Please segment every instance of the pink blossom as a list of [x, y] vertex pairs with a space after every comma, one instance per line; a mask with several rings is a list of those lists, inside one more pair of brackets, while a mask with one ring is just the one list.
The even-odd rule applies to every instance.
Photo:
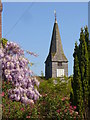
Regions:
[[3, 91], [1, 95], [0, 93], [0, 96], [4, 97], [2, 96], [4, 96], [4, 92]]
[[24, 111], [24, 108], [21, 108], [21, 111]]
[[28, 118], [30, 118], [30, 116], [25, 117]]
[[60, 113], [60, 109], [59, 109], [55, 112]]
[[70, 106], [70, 109], [72, 109], [72, 106]]
[[76, 106], [72, 107], [75, 109], [76, 109]]

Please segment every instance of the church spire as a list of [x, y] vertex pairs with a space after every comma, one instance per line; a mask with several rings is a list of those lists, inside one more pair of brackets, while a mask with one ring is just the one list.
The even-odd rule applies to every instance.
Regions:
[[68, 76], [68, 61], [64, 53], [63, 48], [61, 41], [61, 39], [60, 35], [57, 21], [56, 16], [56, 11], [54, 11], [55, 19], [53, 30], [52, 35], [50, 47], [48, 56], [47, 57], [45, 63], [45, 75], [46, 79], [53, 77], [54, 78], [59, 77]]
[[60, 61], [58, 62], [63, 61], [65, 62], [66, 61], [67, 62], [68, 61], [64, 53], [62, 44], [60, 35], [57, 21], [56, 16], [56, 11], [54, 11], [55, 16], [55, 20], [52, 34], [51, 43], [49, 53], [50, 56], [51, 54], [51, 61]]

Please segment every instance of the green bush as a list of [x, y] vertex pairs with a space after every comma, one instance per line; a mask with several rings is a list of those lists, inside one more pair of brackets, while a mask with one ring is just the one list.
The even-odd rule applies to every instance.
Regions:
[[[69, 97], [71, 89], [71, 78], [67, 79], [66, 77], [64, 82], [60, 82], [62, 81], [58, 78], [56, 79], [53, 78], [48, 80], [43, 80], [39, 78], [40, 84], [39, 91], [41, 95], [42, 93], [42, 97], [33, 105], [32, 104], [30, 105], [25, 106], [25, 104], [20, 103], [22, 102], [11, 101], [8, 97], [7, 90], [13, 87], [10, 82], [3, 81], [2, 86], [3, 92], [5, 93], [2, 99], [3, 113], [3, 119], [8, 119], [10, 118], [14, 120], [20, 118], [26, 120], [28, 118], [34, 118], [38, 120], [40, 119], [42, 120], [50, 118], [55, 119], [57, 118], [59, 120], [64, 119], [71, 120], [75, 118], [75, 119], [79, 119], [79, 115], [78, 114], [75, 110], [73, 106], [72, 107], [69, 101]], [[53, 80], [57, 80], [55, 81], [53, 83]]]

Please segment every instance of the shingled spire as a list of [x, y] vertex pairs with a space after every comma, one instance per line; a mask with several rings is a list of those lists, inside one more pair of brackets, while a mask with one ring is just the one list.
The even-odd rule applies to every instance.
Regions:
[[63, 51], [62, 42], [61, 44], [61, 39], [60, 35], [57, 21], [56, 16], [55, 14], [55, 20], [53, 30], [51, 42], [49, 55], [50, 53], [52, 57], [51, 56], [52, 61], [67, 61], [67, 57], [66, 59], [64, 52]]
[[58, 73], [57, 72], [59, 69], [60, 67], [60, 70], [63, 69], [64, 73], [62, 74], [67, 76], [68, 74], [68, 64], [67, 63], [68, 61], [64, 53], [61, 41], [59, 30], [57, 21], [56, 16], [56, 11], [55, 13], [55, 20], [53, 30], [51, 41], [50, 50], [49, 49], [49, 54], [45, 62], [46, 66], [45, 73], [46, 78], [55, 77], [59, 77]]

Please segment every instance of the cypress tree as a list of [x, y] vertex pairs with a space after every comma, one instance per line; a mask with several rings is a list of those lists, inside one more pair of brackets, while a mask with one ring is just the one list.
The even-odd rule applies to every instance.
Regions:
[[87, 51], [89, 48], [89, 36], [88, 27], [86, 27], [88, 26], [84, 27], [85, 33], [84, 31], [85, 36], [85, 40], [87, 45]]
[[84, 116], [85, 120], [88, 116], [87, 117], [88, 109], [88, 104], [90, 101], [90, 96], [89, 98], [90, 92], [90, 46], [89, 35], [87, 25], [84, 29], [84, 31], [81, 27], [80, 37], [79, 41], [80, 41], [79, 47], [76, 42], [75, 44], [75, 47], [73, 56], [74, 58], [74, 72], [72, 85], [73, 93], [72, 91], [73, 95], [72, 93], [73, 100], [72, 98], [73, 102], [72, 103], [77, 106], [77, 110], [78, 110], [80, 115]]
[[89, 61], [88, 65], [89, 67], [88, 72], [89, 70], [89, 110], [90, 108], [90, 41], [89, 39], [88, 49], [88, 53]]
[[75, 47], [73, 56], [74, 58], [74, 72], [72, 85], [73, 93], [73, 104], [77, 106], [77, 109], [80, 115], [82, 116], [83, 110], [83, 99], [82, 95], [83, 97], [82, 85], [80, 71], [79, 66], [78, 53], [78, 48], [77, 43], [75, 43]]
[[[87, 26], [83, 29], [85, 29], [85, 40], [87, 45], [88, 55], [88, 78], [89, 90], [89, 97], [90, 95], [90, 43], [89, 36], [88, 27]], [[89, 98], [89, 102], [88, 100], [89, 106], [90, 109], [90, 96]]]
[[88, 108], [88, 97], [89, 93], [88, 88], [88, 55], [87, 46], [87, 42], [85, 40], [85, 35], [82, 28], [81, 29], [80, 38], [79, 41], [80, 41], [79, 50], [80, 54], [79, 59], [80, 57], [79, 62], [81, 77], [83, 91], [83, 95], [84, 107], [84, 116], [86, 119], [87, 115], [86, 115]]
[[[81, 76], [81, 79], [83, 82], [85, 70], [85, 65], [83, 61], [84, 61], [84, 47], [83, 42], [84, 44], [85, 38], [84, 33], [82, 27], [81, 29], [80, 37], [79, 42], [80, 40], [79, 49], [79, 64]], [[82, 85], [83, 85], [83, 84], [82, 83]]]

